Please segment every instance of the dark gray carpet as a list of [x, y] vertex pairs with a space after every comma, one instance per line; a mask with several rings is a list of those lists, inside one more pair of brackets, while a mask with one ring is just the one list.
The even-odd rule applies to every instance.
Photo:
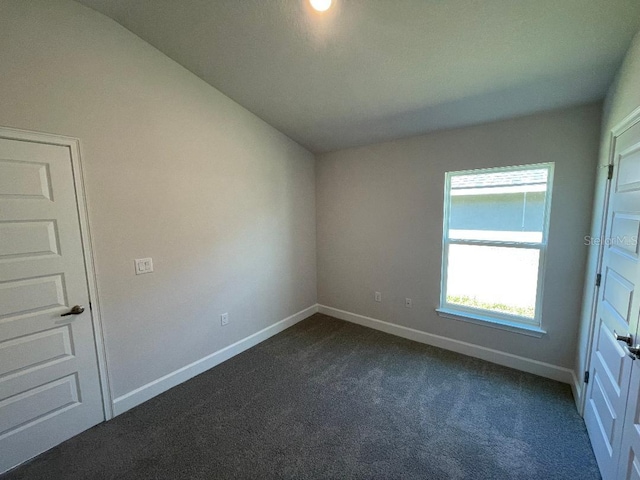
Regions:
[[1, 480], [18, 479], [311, 479], [600, 479], [583, 422], [575, 409], [569, 386], [407, 340], [317, 314], [254, 348], [136, 408], [74, 438], [4, 476]]

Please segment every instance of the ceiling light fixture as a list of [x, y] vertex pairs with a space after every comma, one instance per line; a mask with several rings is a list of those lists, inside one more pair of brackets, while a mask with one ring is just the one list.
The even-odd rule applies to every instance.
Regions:
[[331, 5], [332, 1], [333, 0], [310, 0], [311, 5], [315, 10], [319, 12], [323, 12], [329, 9]]

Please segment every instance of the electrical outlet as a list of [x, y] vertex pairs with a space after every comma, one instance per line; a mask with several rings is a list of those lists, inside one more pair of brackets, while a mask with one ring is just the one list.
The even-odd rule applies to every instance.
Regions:
[[228, 313], [224, 313], [220, 315], [221, 325], [224, 326], [228, 324], [229, 322], [229, 318]]
[[405, 307], [408, 308], [412, 308], [412, 299], [410, 298], [405, 298]]
[[382, 301], [382, 297], [381, 292], [375, 292], [374, 298], [376, 302], [380, 302]]
[[136, 275], [144, 274], [153, 272], [153, 263], [152, 258], [144, 258], [140, 259], [135, 259], [135, 271]]

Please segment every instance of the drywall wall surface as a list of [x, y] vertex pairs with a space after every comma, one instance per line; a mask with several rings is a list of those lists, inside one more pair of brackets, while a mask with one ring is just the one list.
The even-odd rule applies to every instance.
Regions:
[[[0, 1], [0, 125], [80, 138], [101, 305], [113, 397], [118, 397], [208, 355], [316, 303], [315, 162], [313, 155], [110, 19], [74, 2], [58, 0]], [[134, 275], [134, 258], [153, 257], [154, 274]], [[219, 314], [228, 312], [230, 324], [222, 328]]]
[[[610, 160], [610, 141], [611, 131], [623, 120], [636, 109], [640, 107], [640, 31], [632, 42], [614, 82], [610, 88], [604, 103], [599, 160], [599, 166], [595, 189], [593, 214], [590, 235], [597, 238], [605, 234], [602, 230], [603, 210], [607, 179], [606, 166]], [[597, 273], [598, 253], [598, 246], [589, 247], [589, 252], [585, 282], [583, 303], [575, 368], [577, 372], [584, 372], [587, 367], [587, 358], [590, 325], [594, 306], [594, 293], [595, 289], [594, 278]]]
[[[597, 103], [510, 120], [425, 135], [366, 147], [344, 150], [319, 156], [316, 164], [318, 272], [318, 300], [320, 304], [566, 368], [573, 368], [587, 249], [583, 237], [589, 233], [594, 179], [598, 150], [601, 104]], [[541, 339], [442, 317], [436, 314], [440, 293], [444, 176], [447, 171], [538, 163], [555, 161], [555, 169], [542, 317], [543, 328], [548, 332]], [[382, 303], [374, 302], [374, 291], [382, 291]], [[405, 308], [405, 297], [413, 300], [412, 308]]]

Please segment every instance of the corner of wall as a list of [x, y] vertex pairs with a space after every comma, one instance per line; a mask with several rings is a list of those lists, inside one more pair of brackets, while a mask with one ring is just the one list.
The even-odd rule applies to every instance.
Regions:
[[279, 333], [318, 312], [318, 305], [315, 304], [251, 335], [219, 350], [205, 357], [153, 381], [113, 400], [112, 408], [115, 416], [119, 415], [144, 402], [216, 366]]

